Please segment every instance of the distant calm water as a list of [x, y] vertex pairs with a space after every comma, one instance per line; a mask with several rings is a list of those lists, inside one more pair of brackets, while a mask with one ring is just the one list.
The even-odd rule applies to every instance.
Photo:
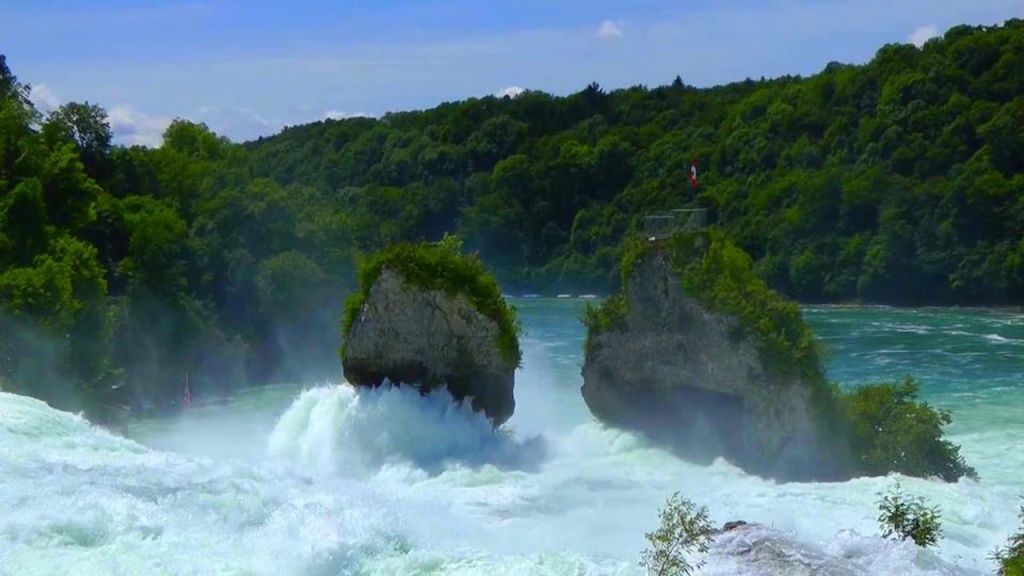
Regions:
[[1014, 512], [1024, 491], [1024, 316], [1017, 312], [830, 307], [806, 309], [805, 317], [830, 350], [829, 375], [844, 385], [917, 376], [925, 401], [955, 411], [950, 435], [982, 477], [982, 482], [943, 483], [903, 478], [903, 486], [941, 506], [946, 536], [934, 552], [877, 538], [875, 499], [893, 480], [878, 477], [831, 484], [775, 484], [747, 475], [723, 461], [704, 467], [683, 462], [629, 434], [594, 423], [579, 394], [583, 330], [576, 319], [584, 306], [580, 300], [516, 300], [526, 327], [524, 368], [517, 374], [517, 409], [505, 432], [492, 435], [484, 419], [453, 406], [448, 399], [387, 390], [357, 395], [344, 385], [277, 386], [240, 395], [227, 405], [194, 409], [179, 420], [136, 423], [126, 441], [29, 399], [0, 394], [0, 574], [559, 574], [636, 574], [644, 533], [656, 527], [658, 506], [676, 489], [708, 508], [715, 524], [739, 518], [765, 526], [719, 539], [702, 574], [980, 574], [992, 571], [987, 556], [1018, 525]]

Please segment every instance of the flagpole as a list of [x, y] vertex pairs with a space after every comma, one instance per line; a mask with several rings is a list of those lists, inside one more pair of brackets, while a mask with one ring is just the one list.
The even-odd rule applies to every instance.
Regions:
[[697, 199], [699, 191], [699, 183], [697, 173], [697, 167], [696, 154], [691, 154], [691, 162], [689, 179], [693, 193], [692, 202], [695, 207]]

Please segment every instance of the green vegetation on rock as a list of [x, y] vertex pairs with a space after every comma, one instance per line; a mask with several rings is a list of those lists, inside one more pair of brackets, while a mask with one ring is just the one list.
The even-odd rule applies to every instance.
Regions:
[[590, 349], [592, 338], [596, 335], [616, 330], [620, 331], [626, 329], [625, 316], [627, 309], [627, 302], [623, 292], [619, 292], [609, 296], [596, 306], [587, 301], [580, 319], [586, 329], [584, 345], [585, 352]]
[[900, 383], [884, 383], [857, 387], [842, 395], [852, 427], [852, 439], [862, 472], [871, 475], [882, 475], [893, 472], [920, 477], [936, 476], [951, 483], [964, 476], [977, 479], [977, 472], [965, 463], [958, 446], [942, 438], [942, 427], [951, 423], [952, 415], [948, 410], [936, 409], [924, 402], [915, 401], [920, 387], [914, 379], [908, 376]]
[[675, 234], [666, 239], [648, 240], [633, 234], [626, 239], [621, 263], [622, 289], [596, 307], [588, 304], [583, 320], [590, 336], [610, 330], [625, 328], [622, 319], [626, 311], [625, 293], [628, 289], [630, 277], [638, 262], [653, 251], [668, 251], [675, 270], [681, 274], [684, 292], [712, 310], [736, 317], [743, 329], [755, 335], [763, 357], [769, 367], [782, 371], [796, 370], [805, 377], [823, 382], [818, 348], [811, 332], [803, 321], [797, 303], [784, 299], [753, 273], [752, 259], [728, 239], [721, 230], [710, 228], [696, 232]]
[[733, 244], [718, 230], [711, 229], [695, 233], [674, 235], [670, 240], [676, 267], [682, 274], [684, 291], [711, 309], [735, 316], [745, 330], [755, 335], [768, 366], [779, 371], [796, 370], [799, 374], [820, 384], [824, 381], [817, 348], [812, 333], [803, 320], [797, 303], [783, 298], [753, 273], [753, 261], [747, 254]]
[[[361, 262], [358, 272], [359, 289], [346, 300], [343, 324], [343, 339], [347, 337], [369, 295], [370, 290], [384, 269], [389, 268], [400, 274], [405, 282], [425, 290], [443, 292], [451, 297], [464, 296], [478, 312], [498, 324], [497, 344], [503, 357], [517, 366], [521, 365], [522, 354], [519, 342], [521, 327], [515, 308], [507, 303], [502, 295], [497, 281], [477, 255], [461, 253], [461, 240], [452, 235], [446, 235], [442, 241], [435, 243], [397, 243], [373, 254]], [[339, 355], [344, 357], [344, 344]]]

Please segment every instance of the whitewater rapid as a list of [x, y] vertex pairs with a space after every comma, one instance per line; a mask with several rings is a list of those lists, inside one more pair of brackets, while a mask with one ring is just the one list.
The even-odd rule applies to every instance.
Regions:
[[[983, 478], [950, 484], [902, 477], [903, 488], [940, 506], [945, 535], [933, 551], [880, 539], [875, 519], [878, 494], [893, 485], [893, 478], [868, 478], [830, 484], [778, 484], [745, 474], [722, 460], [708, 467], [688, 464], [630, 434], [593, 422], [579, 396], [575, 340], [526, 339], [524, 368], [517, 376], [517, 413], [504, 429], [494, 434], [484, 418], [452, 403], [442, 392], [425, 398], [401, 388], [359, 392], [334, 384], [260, 392], [225, 407], [200, 408], [176, 422], [155, 425], [136, 443], [31, 399], [0, 392], [0, 575], [71, 574], [206, 574], [385, 575], [468, 574], [639, 575], [637, 562], [645, 544], [644, 533], [656, 528], [658, 507], [676, 490], [707, 508], [715, 525], [739, 519], [763, 525], [724, 535], [717, 540], [700, 574], [986, 574], [993, 570], [987, 555], [1019, 525], [1015, 515], [1024, 464], [1012, 439], [1024, 429], [1018, 414], [1004, 412], [1008, 429], [964, 426], [954, 437]], [[967, 409], [963, 419], [981, 418]]]

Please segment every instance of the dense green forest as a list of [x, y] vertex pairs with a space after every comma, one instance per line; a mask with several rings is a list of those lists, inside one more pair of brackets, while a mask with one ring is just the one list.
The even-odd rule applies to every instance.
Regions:
[[[617, 286], [623, 238], [640, 227], [644, 214], [693, 205], [709, 208], [712, 220], [755, 259], [758, 274], [777, 290], [803, 302], [857, 301], [896, 304], [1022, 304], [1024, 295], [1024, 19], [992, 27], [959, 26], [922, 46], [886, 44], [867, 65], [827, 64], [819, 74], [695, 88], [677, 77], [670, 85], [605, 91], [596, 83], [563, 98], [536, 91], [441, 104], [434, 109], [307, 124], [247, 144], [232, 143], [202, 125], [178, 118], [167, 128], [160, 148], [114, 146], [105, 111], [94, 103], [70, 103], [43, 115], [0, 55], [0, 387], [28, 392], [64, 407], [76, 406], [82, 391], [95, 401], [141, 406], [176, 402], [187, 374], [196, 397], [221, 394], [231, 386], [337, 376], [342, 304], [353, 288], [356, 257], [396, 241], [436, 240], [453, 231], [494, 270], [506, 291], [608, 292]], [[693, 191], [687, 182], [690, 157], [698, 159], [701, 187]]]

